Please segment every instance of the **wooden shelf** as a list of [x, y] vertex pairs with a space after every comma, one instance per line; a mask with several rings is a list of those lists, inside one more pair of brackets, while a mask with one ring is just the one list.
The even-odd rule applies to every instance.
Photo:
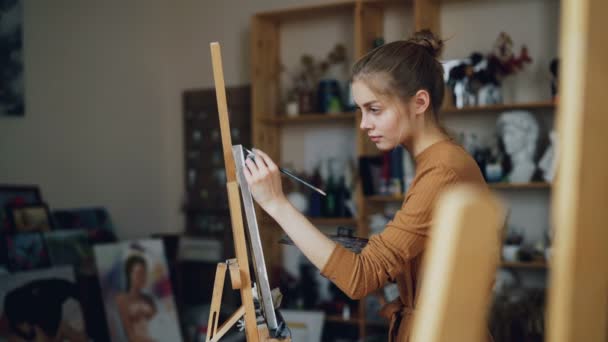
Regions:
[[320, 113], [302, 114], [298, 116], [294, 117], [281, 116], [274, 118], [266, 118], [260, 120], [265, 123], [276, 124], [286, 124], [309, 123], [318, 123], [335, 122], [339, 122], [354, 123], [356, 112], [345, 112], [343, 113], [334, 113], [328, 114]]
[[441, 111], [442, 113], [451, 114], [470, 113], [475, 112], [497, 112], [511, 110], [521, 109], [525, 110], [544, 109], [555, 109], [555, 103], [548, 101], [546, 102], [535, 102], [515, 104], [504, 104], [484, 106], [477, 106], [460, 108], [450, 107], [443, 108]]
[[332, 1], [332, 2], [306, 6], [302, 6], [290, 8], [260, 12], [255, 15], [261, 18], [269, 20], [280, 21], [292, 19], [300, 19], [337, 11], [351, 10], [355, 7], [356, 1], [354, 0], [345, 0], [343, 1]]
[[[312, 223], [316, 225], [339, 226], [356, 226], [357, 222], [356, 218], [348, 217], [307, 217]], [[257, 219], [261, 222], [266, 223], [264, 224], [271, 223], [276, 223], [268, 214], [263, 214]]]
[[322, 225], [328, 225], [337, 226], [341, 225], [348, 226], [356, 226], [357, 222], [356, 218], [329, 218], [321, 217], [317, 218], [313, 217], [309, 217], [309, 219], [313, 224]]
[[[511, 189], [515, 190], [520, 189], [551, 189], [551, 183], [541, 182], [533, 182], [531, 183], [489, 183], [488, 186], [493, 189], [504, 189], [508, 190]], [[367, 200], [373, 202], [396, 202], [405, 200], [403, 195], [373, 195], [365, 197]]]
[[[346, 320], [344, 320], [341, 316], [337, 315], [328, 315], [330, 316], [326, 316], [325, 320], [328, 322], [344, 324], [349, 325], [358, 325], [362, 323], [363, 322], [359, 319], [353, 318]], [[369, 326], [388, 327], [388, 322], [376, 321], [364, 321], [365, 325]]]
[[501, 265], [502, 268], [510, 268], [515, 269], [513, 268], [526, 269], [544, 269], [548, 268], [548, 264], [544, 261], [535, 261], [531, 262], [502, 262]]
[[365, 197], [368, 201], [375, 202], [396, 202], [405, 200], [403, 195], [371, 195], [373, 196], [369, 196]]
[[495, 189], [546, 189], [551, 188], [551, 183], [541, 182], [534, 182], [530, 183], [489, 183], [490, 188]]
[[360, 322], [357, 318], [353, 318], [346, 320], [341, 317], [343, 316], [335, 315], [329, 315], [324, 319], [328, 322], [332, 322], [344, 324], [354, 325], [358, 325]]

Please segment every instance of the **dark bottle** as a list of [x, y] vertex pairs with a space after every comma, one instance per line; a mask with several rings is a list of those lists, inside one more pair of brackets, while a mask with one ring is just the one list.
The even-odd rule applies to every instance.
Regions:
[[347, 215], [346, 209], [347, 191], [345, 184], [345, 180], [344, 176], [341, 176], [335, 191], [335, 217], [346, 217]]
[[325, 208], [323, 216], [328, 217], [334, 217], [336, 210], [336, 185], [334, 179], [333, 173], [330, 173], [327, 184], [326, 192], [327, 196], [325, 198]]
[[[323, 202], [323, 198], [318, 192], [314, 191], [310, 191], [308, 216], [313, 217], [322, 217]], [[322, 179], [320, 174], [319, 167], [314, 171], [311, 182], [315, 187], [322, 188]]]

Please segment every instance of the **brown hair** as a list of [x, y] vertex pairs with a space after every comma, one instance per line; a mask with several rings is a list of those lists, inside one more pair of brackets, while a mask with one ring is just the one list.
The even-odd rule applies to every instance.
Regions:
[[438, 124], [438, 112], [443, 101], [444, 91], [443, 67], [437, 59], [441, 52], [443, 45], [443, 41], [436, 38], [430, 30], [423, 30], [415, 33], [413, 37], [407, 40], [396, 41], [378, 47], [366, 54], [355, 63], [352, 69], [352, 80], [361, 79], [367, 81], [368, 86], [380, 94], [385, 95], [395, 96], [405, 100], [410, 98], [420, 90], [425, 90], [429, 92], [431, 102], [430, 107], [433, 114], [433, 118]]

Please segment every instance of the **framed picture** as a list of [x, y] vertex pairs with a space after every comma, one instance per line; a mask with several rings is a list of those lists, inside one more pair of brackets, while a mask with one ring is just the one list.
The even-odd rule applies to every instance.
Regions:
[[81, 229], [86, 231], [89, 237], [89, 241], [94, 244], [99, 243], [114, 242], [117, 240], [109, 213], [104, 207], [87, 207], [80, 208], [53, 210], [52, 215], [54, 223], [54, 228], [60, 230], [74, 230]]
[[38, 270], [0, 276], [0, 321], [6, 324], [0, 324], [0, 341], [89, 341], [86, 330], [83, 312], [79, 298], [79, 290], [71, 267], [60, 267], [44, 270]]
[[161, 240], [140, 240], [135, 241], [93, 246], [100, 285], [102, 292], [111, 341], [144, 341], [153, 339], [159, 341], [182, 341], [176, 310], [167, 262]]
[[0, 31], [0, 60], [3, 60], [0, 64], [0, 116], [23, 116], [25, 111], [24, 93], [25, 87], [24, 87], [23, 32], [23, 5], [24, 1], [20, 0], [14, 1], [3, 1], [0, 7], [0, 18], [2, 18], [2, 28]]
[[12, 185], [0, 184], [0, 232], [8, 230], [10, 223], [4, 209], [8, 205], [14, 204], [21, 205], [38, 204], [42, 202], [41, 194], [38, 186], [32, 185]]
[[44, 237], [50, 256], [51, 263], [55, 266], [69, 265], [74, 266], [76, 273], [82, 275], [95, 275], [96, 272], [93, 251], [88, 239], [88, 233], [84, 230], [64, 230], [62, 231], [53, 231], [44, 233]]
[[10, 229], [16, 232], [44, 232], [52, 230], [52, 222], [48, 207], [46, 204], [41, 203], [39, 204], [32, 204], [24, 205], [10, 204], [5, 207], [5, 210], [8, 216]]
[[6, 234], [5, 237], [5, 245], [7, 253], [7, 265], [9, 270], [13, 272], [50, 267], [51, 264], [48, 251], [46, 247], [42, 233], [34, 232], [28, 233]]
[[0, 275], [7, 274], [8, 272], [8, 257], [6, 247], [6, 238], [4, 234], [0, 232]]

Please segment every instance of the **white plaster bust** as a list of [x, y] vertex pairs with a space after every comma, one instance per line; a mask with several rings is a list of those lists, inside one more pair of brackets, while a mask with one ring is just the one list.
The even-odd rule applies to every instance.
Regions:
[[513, 183], [525, 183], [531, 181], [537, 166], [534, 161], [534, 156], [536, 151], [539, 134], [539, 126], [537, 121], [531, 113], [526, 111], [509, 111], [501, 114], [497, 122], [498, 133], [504, 145], [506, 153], [509, 155], [512, 163], [512, 168], [508, 176], [509, 181]]

